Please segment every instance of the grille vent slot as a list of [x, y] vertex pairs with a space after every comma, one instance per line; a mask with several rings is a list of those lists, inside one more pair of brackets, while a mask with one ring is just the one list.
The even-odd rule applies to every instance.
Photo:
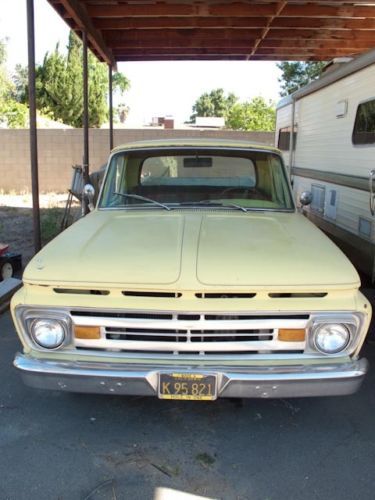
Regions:
[[297, 293], [291, 292], [293, 293], [270, 293], [268, 294], [270, 298], [322, 298], [327, 296], [327, 292], [315, 292], [309, 293], [311, 292], [303, 293]]
[[109, 295], [110, 291], [106, 290], [88, 289], [79, 289], [59, 288], [54, 288], [53, 291], [58, 294], [67, 294], [88, 295]]
[[139, 313], [131, 312], [127, 313], [109, 312], [87, 311], [70, 311], [73, 318], [76, 316], [85, 317], [93, 317], [112, 318], [135, 319], [168, 320], [173, 320], [173, 314], [164, 313]]
[[210, 293], [196, 293], [195, 296], [200, 299], [231, 299], [250, 298], [254, 298], [256, 295], [256, 293], [214, 293], [208, 292]]
[[138, 291], [122, 291], [123, 296], [144, 297], [151, 297], [156, 298], [154, 297], [169, 298], [180, 298], [182, 295], [182, 293], [176, 292], [158, 292]]
[[223, 321], [230, 320], [275, 320], [273, 319], [280, 320], [293, 319], [297, 320], [302, 319], [309, 319], [309, 315], [299, 314], [295, 315], [239, 315], [239, 316], [227, 314], [223, 314], [219, 315], [215, 314], [206, 314], [204, 318], [207, 320]]

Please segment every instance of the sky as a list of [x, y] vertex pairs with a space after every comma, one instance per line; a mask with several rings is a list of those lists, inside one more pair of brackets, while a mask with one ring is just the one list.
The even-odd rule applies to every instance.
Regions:
[[[130, 107], [128, 124], [140, 125], [149, 123], [154, 116], [172, 115], [179, 124], [190, 118], [193, 104], [200, 95], [215, 88], [222, 88], [227, 92], [234, 92], [242, 102], [259, 95], [277, 102], [279, 98], [279, 85], [278, 80], [280, 73], [274, 62], [224, 61], [220, 62], [192, 61], [166, 62], [126, 62], [118, 64], [118, 70], [126, 75], [131, 80], [131, 89], [120, 99]], [[1, 0], [0, 17], [0, 38], [7, 38], [8, 60], [7, 64], [10, 74], [17, 63], [27, 65], [27, 57], [26, 0]], [[35, 8], [36, 62], [41, 63], [46, 52], [54, 49], [58, 42], [62, 49], [68, 44], [68, 27], [46, 0], [34, 0]]]

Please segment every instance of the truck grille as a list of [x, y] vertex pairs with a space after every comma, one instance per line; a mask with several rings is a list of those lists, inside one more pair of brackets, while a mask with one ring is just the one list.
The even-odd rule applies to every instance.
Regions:
[[274, 331], [270, 329], [246, 330], [234, 330], [230, 331], [216, 330], [166, 330], [150, 329], [134, 328], [132, 329], [107, 327], [105, 331], [106, 338], [112, 340], [133, 340], [157, 342], [161, 342], [165, 341], [172, 342], [203, 342], [244, 341], [273, 340], [274, 335]]
[[208, 354], [213, 353], [250, 353], [301, 352], [305, 349], [305, 342], [287, 342], [278, 340], [278, 328], [306, 328], [310, 315], [285, 315], [275, 314], [267, 315], [199, 313], [174, 313], [133, 311], [115, 312], [71, 311], [73, 323], [80, 326], [99, 326], [101, 334], [100, 339], [75, 339], [76, 347], [114, 351], [118, 351], [179, 354], [188, 353]]

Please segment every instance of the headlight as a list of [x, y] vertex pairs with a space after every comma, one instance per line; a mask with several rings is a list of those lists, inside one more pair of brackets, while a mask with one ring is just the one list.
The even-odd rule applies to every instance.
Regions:
[[66, 333], [63, 325], [60, 321], [53, 319], [38, 319], [33, 321], [31, 325], [31, 334], [36, 343], [42, 347], [50, 349], [54, 349], [62, 345], [66, 337]]
[[345, 325], [341, 324], [321, 324], [317, 326], [314, 330], [313, 335], [313, 340], [316, 348], [321, 352], [325, 354], [334, 354], [338, 353], [342, 351], [348, 346], [350, 339], [350, 331]]

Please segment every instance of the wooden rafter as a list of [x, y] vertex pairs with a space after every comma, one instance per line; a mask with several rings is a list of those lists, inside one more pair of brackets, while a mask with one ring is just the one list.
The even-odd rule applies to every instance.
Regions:
[[[205, 56], [216, 55], [228, 55], [247, 56], [247, 48], [221, 49], [201, 49], [195, 48], [173, 49], [132, 49], [119, 49], [114, 52], [116, 57], [145, 57], [150, 56], [152, 57], [174, 55], [182, 56], [186, 55], [190, 56], [199, 55]], [[334, 55], [338, 55], [342, 53], [349, 54], [358, 52], [358, 49], [349, 48], [339, 49], [329, 49], [323, 47], [318, 49], [307, 47], [295, 48], [295, 53], [301, 55], [305, 53], [312, 55], [315, 53], [324, 54], [326, 55], [333, 52]], [[290, 48], [261, 48], [257, 54], [258, 55], [262, 53], [269, 55], [275, 54], [284, 55], [290, 52]]]
[[[121, 18], [94, 18], [93, 21], [95, 27], [100, 30], [125, 30], [148, 29], [178, 29], [201, 28], [229, 28], [233, 29], [242, 28], [265, 28], [267, 23], [267, 17], [154, 17], [125, 17]], [[375, 29], [375, 18], [309, 18], [307, 26], [306, 18], [292, 17], [280, 17], [273, 19], [272, 28], [291, 28], [345, 30], [370, 30]]]
[[259, 46], [264, 40], [267, 36], [269, 32], [273, 22], [277, 17], [281, 15], [287, 4], [287, 0], [283, 0], [285, 1], [278, 2], [277, 6], [276, 11], [273, 15], [268, 18], [266, 26], [263, 30], [261, 37], [256, 42], [251, 52], [247, 58], [248, 59], [255, 55]]
[[[114, 18], [131, 17], [151, 17], [166, 16], [170, 17], [193, 16], [203, 17], [207, 16], [240, 17], [247, 16], [251, 17], [276, 15], [277, 7], [277, 2], [233, 2], [210, 4], [204, 2], [200, 4], [194, 3], [189, 4], [181, 3], [164, 3], [160, 2], [139, 4], [130, 3], [113, 4], [103, 1], [103, 4], [87, 4], [88, 13], [92, 17]], [[337, 3], [337, 5], [328, 5], [321, 2], [313, 2], [297, 4], [289, 2], [283, 14], [286, 17], [367, 17], [375, 18], [374, 7], [367, 5], [358, 5], [355, 1], [350, 3], [346, 2]]]
[[76, 30], [85, 31], [95, 53], [101, 57], [105, 61], [112, 66], [116, 65], [112, 52], [105, 43], [101, 34], [94, 26], [91, 19], [82, 3], [77, 0], [60, 0], [58, 4], [52, 4], [56, 7], [62, 7], [66, 13], [74, 22]]

